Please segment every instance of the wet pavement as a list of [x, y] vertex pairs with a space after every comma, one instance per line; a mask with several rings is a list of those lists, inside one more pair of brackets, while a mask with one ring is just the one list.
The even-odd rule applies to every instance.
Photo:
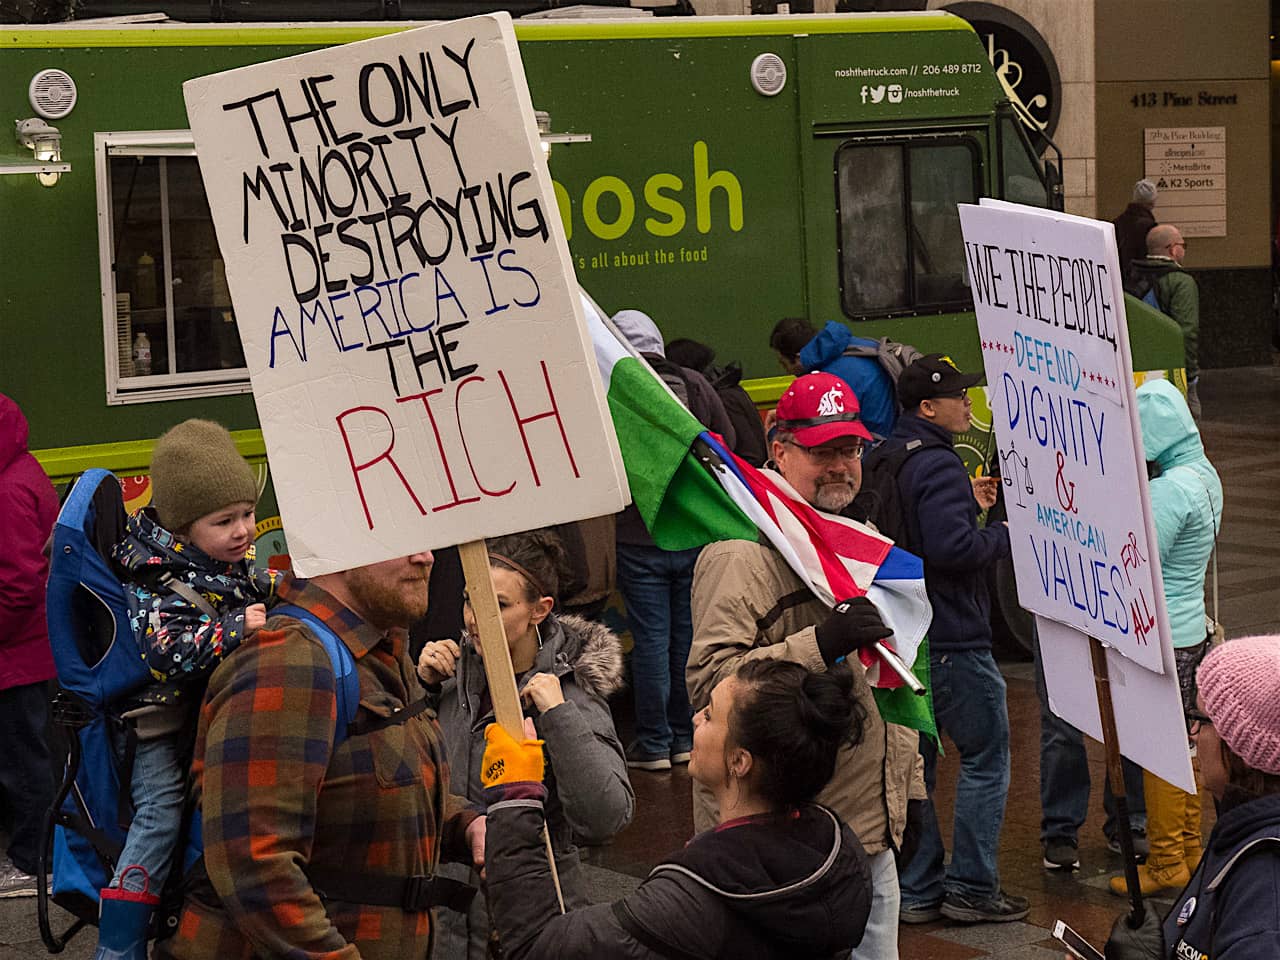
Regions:
[[[1090, 817], [1079, 838], [1081, 869], [1073, 874], [1051, 874], [1042, 868], [1039, 835], [1040, 806], [1038, 781], [1039, 713], [1029, 661], [1002, 663], [1008, 686], [1013, 774], [1000, 850], [1001, 881], [1006, 890], [1029, 898], [1032, 910], [1025, 922], [963, 926], [945, 922], [901, 928], [901, 960], [976, 960], [980, 958], [1061, 959], [1063, 952], [1049, 934], [1059, 918], [1099, 946], [1126, 903], [1106, 890], [1106, 879], [1121, 870], [1119, 857], [1106, 851], [1100, 795], [1095, 792]], [[1201, 425], [1207, 451], [1222, 476], [1227, 495], [1219, 551], [1221, 617], [1230, 637], [1280, 631], [1280, 588], [1275, 571], [1280, 562], [1280, 517], [1275, 492], [1280, 486], [1280, 369], [1270, 367], [1204, 372], [1200, 389], [1205, 417]], [[690, 781], [682, 767], [670, 773], [632, 773], [638, 801], [635, 821], [609, 845], [587, 852], [588, 872], [595, 899], [610, 899], [633, 888], [662, 855], [681, 846], [691, 834]], [[34, 900], [0, 900], [0, 960], [46, 956], [36, 928]], [[937, 801], [945, 838], [948, 834], [959, 757], [950, 744], [939, 766]], [[61, 954], [71, 960], [86, 960], [93, 952], [93, 934], [89, 930]], [[1092, 783], [1102, 783], [1104, 766], [1100, 744], [1089, 743]], [[1212, 803], [1205, 797], [1205, 833], [1212, 826]]]

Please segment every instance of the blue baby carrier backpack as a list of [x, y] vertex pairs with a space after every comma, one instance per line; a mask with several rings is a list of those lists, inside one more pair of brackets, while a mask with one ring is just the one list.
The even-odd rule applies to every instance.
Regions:
[[[99, 923], [100, 893], [114, 875], [132, 814], [129, 785], [132, 762], [131, 746], [121, 756], [112, 739], [133, 744], [133, 722], [128, 715], [140, 705], [138, 696], [153, 680], [133, 635], [123, 569], [112, 559], [112, 547], [124, 538], [127, 517], [119, 484], [112, 472], [94, 468], [77, 477], [67, 491], [53, 532], [47, 600], [49, 634], [60, 688], [52, 706], [53, 721], [64, 734], [67, 746], [62, 779], [46, 821], [38, 868], [38, 916], [42, 939], [50, 953], [60, 952], [82, 927]], [[351, 654], [333, 632], [302, 610], [278, 607], [273, 611], [306, 620], [328, 653], [338, 680], [338, 743], [345, 735], [359, 704], [359, 684]], [[176, 925], [182, 879], [202, 853], [199, 818], [189, 811], [174, 850], [182, 859], [172, 871], [152, 933], [164, 936]], [[75, 921], [60, 935], [51, 930], [48, 899], [74, 915]]]

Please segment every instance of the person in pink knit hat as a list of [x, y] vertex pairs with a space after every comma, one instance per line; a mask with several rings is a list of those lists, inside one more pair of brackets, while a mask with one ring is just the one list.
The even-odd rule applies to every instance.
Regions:
[[1107, 960], [1158, 960], [1195, 957], [1211, 960], [1270, 960], [1280, 957], [1280, 636], [1261, 636], [1232, 640], [1209, 652], [1197, 672], [1197, 711], [1191, 715], [1191, 731], [1197, 747], [1203, 784], [1218, 802], [1218, 820], [1209, 837], [1201, 863], [1161, 926], [1155, 911], [1147, 910], [1148, 922], [1134, 931], [1122, 916], [1114, 927], [1106, 948]]

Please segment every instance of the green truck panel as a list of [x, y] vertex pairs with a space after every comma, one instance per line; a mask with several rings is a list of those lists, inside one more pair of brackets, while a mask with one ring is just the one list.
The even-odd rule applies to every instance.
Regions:
[[[740, 360], [757, 403], [770, 404], [786, 383], [766, 342], [772, 325], [783, 316], [846, 320], [863, 336], [888, 336], [953, 355], [963, 367], [980, 364], [974, 315], [962, 304], [852, 314], [844, 298], [836, 168], [842, 150], [869, 144], [962, 141], [972, 153], [976, 193], [1002, 196], [1000, 87], [971, 28], [950, 14], [648, 19], [631, 22], [529, 22], [515, 25], [536, 108], [549, 112], [553, 131], [591, 135], [590, 143], [554, 144], [549, 163], [578, 279], [605, 309], [640, 308], [654, 316], [668, 338], [689, 336], [711, 343], [722, 361]], [[404, 24], [77, 27], [0, 29], [0, 116], [30, 117], [26, 85], [38, 70], [57, 66], [76, 79], [79, 100], [72, 114], [54, 122], [62, 135], [62, 156], [73, 168], [49, 189], [29, 175], [0, 175], [0, 205], [7, 228], [0, 237], [0, 388], [20, 402], [31, 421], [31, 443], [53, 475], [67, 477], [92, 462], [125, 472], [145, 470], [152, 439], [187, 416], [211, 417], [240, 432], [248, 454], [263, 455], [250, 394], [107, 405], [105, 351], [116, 349], [102, 319], [110, 295], [102, 290], [94, 136], [100, 132], [184, 130], [187, 124], [180, 85], [187, 78], [403, 29]], [[1130, 326], [1137, 369], [1173, 369], [1181, 366], [1181, 338], [1168, 319], [1130, 300]], [[786, 67], [787, 83], [776, 96], [761, 95], [749, 82], [752, 61], [771, 53]], [[960, 221], [934, 223], [928, 243], [953, 255]], [[2, 159], [32, 159], [10, 140]], [[895, 195], [876, 198], [889, 205], [905, 201]]]

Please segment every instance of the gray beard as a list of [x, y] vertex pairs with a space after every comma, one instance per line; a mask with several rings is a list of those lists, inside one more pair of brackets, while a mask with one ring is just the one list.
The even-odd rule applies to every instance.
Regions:
[[850, 505], [855, 497], [855, 492], [852, 484], [837, 484], [833, 483], [822, 485], [818, 487], [813, 505], [824, 512], [838, 513]]

